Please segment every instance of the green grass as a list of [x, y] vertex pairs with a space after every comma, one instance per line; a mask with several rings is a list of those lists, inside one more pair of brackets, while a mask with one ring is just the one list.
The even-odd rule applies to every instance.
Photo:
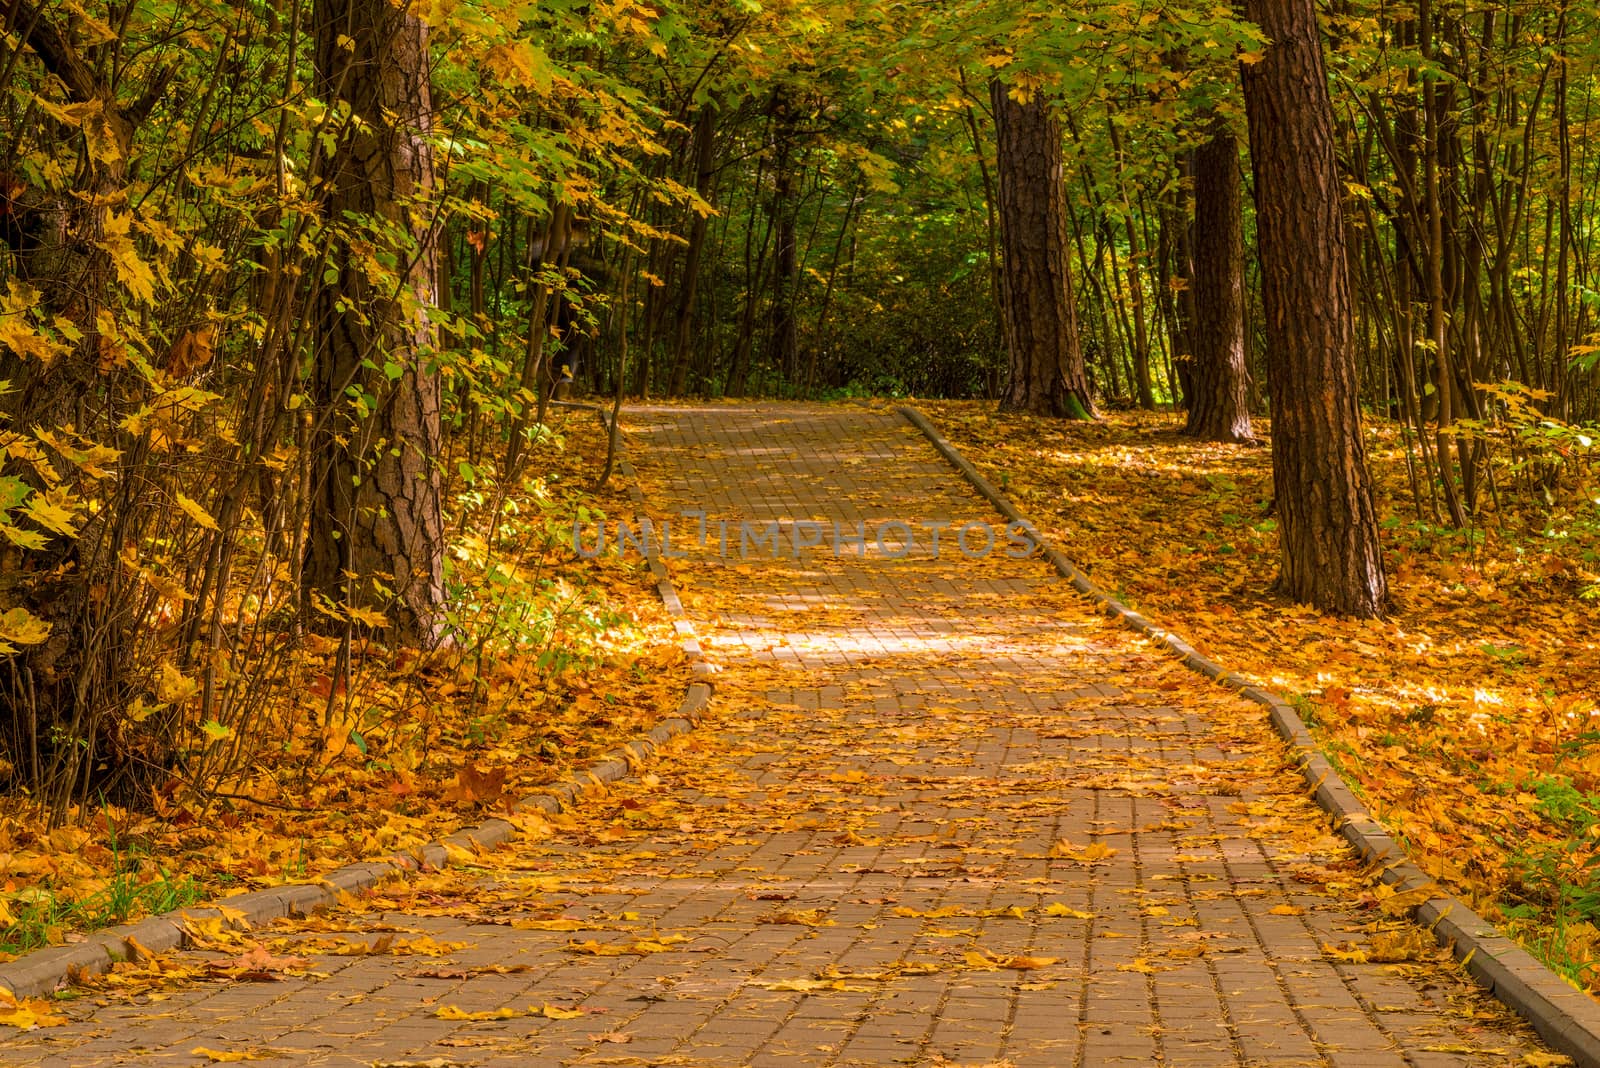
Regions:
[[210, 896], [199, 882], [189, 877], [174, 879], [164, 868], [153, 878], [132, 865], [113, 839], [113, 872], [106, 885], [94, 893], [70, 898], [47, 883], [9, 902], [15, 920], [0, 933], [0, 952], [20, 954], [59, 943], [67, 931], [86, 932], [117, 925], [136, 917], [154, 915], [197, 903]]

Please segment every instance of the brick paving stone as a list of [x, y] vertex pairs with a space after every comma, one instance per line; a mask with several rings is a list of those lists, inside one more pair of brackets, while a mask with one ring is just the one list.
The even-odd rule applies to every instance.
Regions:
[[[583, 814], [487, 859], [483, 873], [445, 878], [430, 909], [360, 915], [467, 945], [442, 960], [382, 955], [316, 959], [316, 976], [276, 983], [204, 984], [136, 1004], [102, 991], [63, 1005], [72, 1027], [0, 1036], [0, 1065], [205, 1064], [197, 1045], [276, 1054], [258, 1064], [664, 1065], [728, 1068], [942, 1065], [1079, 1068], [1101, 1065], [1504, 1065], [1543, 1047], [1437, 954], [1393, 964], [1361, 963], [1354, 953], [1389, 921], [1360, 904], [1363, 877], [1282, 761], [1283, 750], [1260, 712], [1193, 676], [1087, 608], [1040, 560], [961, 554], [952, 532], [999, 521], [896, 416], [866, 407], [786, 406], [641, 409], [631, 414], [633, 448], [656, 519], [673, 522], [673, 577], [718, 674], [715, 712], [700, 730], [672, 742], [648, 775], [587, 796]], [[774, 520], [788, 550], [817, 530], [866, 523], [867, 544], [740, 554], [740, 524]], [[585, 1009], [581, 1019], [446, 1020], [434, 1014], [443, 1005], [472, 1010], [550, 1005]], [[621, 945], [671, 935], [689, 938], [644, 955], [593, 956], [573, 944]], [[418, 976], [421, 967], [502, 964], [529, 970], [446, 980]], [[869, 533], [898, 520], [919, 539], [902, 558]], [[514, 928], [510, 920], [559, 914], [592, 926], [575, 932]], [[687, 511], [703, 513], [709, 538], [696, 542]], [[479, 922], [485, 900], [499, 901], [499, 922]], [[945, 523], [936, 560], [929, 524]]]

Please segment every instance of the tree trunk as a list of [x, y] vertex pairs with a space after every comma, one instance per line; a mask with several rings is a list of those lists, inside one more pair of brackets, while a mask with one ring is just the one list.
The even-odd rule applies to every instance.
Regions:
[[[54, 329], [44, 352], [0, 343], [0, 424], [9, 449], [0, 451], [0, 489], [9, 495], [67, 494], [80, 529], [36, 527], [37, 545], [0, 538], [0, 615], [19, 610], [49, 628], [47, 637], [0, 658], [0, 783], [23, 781], [54, 824], [65, 819], [73, 802], [86, 803], [91, 786], [124, 801], [129, 794], [113, 788], [123, 772], [159, 767], [170, 755], [150, 748], [136, 764], [107, 724], [145, 681], [133, 649], [151, 617], [149, 593], [120, 558], [152, 529], [155, 500], [167, 487], [152, 477], [151, 453], [139, 435], [119, 434], [124, 417], [147, 404], [150, 393], [129, 366], [116, 333], [102, 334], [102, 322], [130, 318], [149, 325], [158, 297], [129, 293], [118, 307], [117, 277], [106, 243], [114, 217], [128, 224], [127, 173], [137, 134], [154, 106], [165, 96], [172, 73], [151, 78], [138, 99], [123, 99], [98, 53], [81, 51], [74, 20], [54, 6], [15, 0], [0, 10], [9, 48], [4, 82], [40, 76], [16, 64], [28, 53], [74, 104], [94, 109], [78, 131], [31, 113], [7, 117], [10, 153], [25, 153], [31, 167], [69, 162], [58, 188], [6, 172], [3, 233], [11, 292], [35, 290], [33, 314]], [[32, 463], [22, 459], [45, 434], [64, 430], [118, 446], [110, 477], [91, 489], [60, 448], [46, 446]]]
[[774, 186], [771, 211], [775, 235], [773, 290], [769, 315], [767, 358], [774, 373], [793, 388], [797, 379], [798, 339], [794, 311], [795, 294], [799, 280], [799, 269], [794, 148], [796, 117], [787, 94], [775, 91], [772, 103], [773, 123]]
[[[670, 396], [679, 396], [684, 392], [688, 377], [691, 353], [690, 344], [696, 294], [710, 217], [703, 211], [691, 210], [692, 218], [674, 323], [672, 370], [668, 390]], [[708, 204], [712, 200], [715, 175], [718, 105], [708, 101], [698, 110], [694, 133], [695, 191]]]
[[1210, 140], [1196, 149], [1194, 157], [1194, 218], [1191, 275], [1189, 282], [1191, 320], [1189, 334], [1193, 348], [1187, 385], [1188, 415], [1184, 433], [1205, 440], [1225, 442], [1253, 441], [1248, 405], [1244, 305], [1244, 259], [1237, 141], [1224, 122], [1217, 121]]
[[[439, 378], [426, 364], [435, 335], [428, 311], [435, 294], [437, 263], [431, 228], [418, 216], [434, 185], [427, 30], [421, 19], [386, 0], [316, 0], [316, 94], [352, 111], [332, 160], [325, 216], [331, 239], [330, 262], [338, 277], [320, 292], [315, 309], [319, 340], [314, 377], [320, 418], [312, 445], [316, 477], [304, 583], [336, 615], [351, 619], [350, 612], [382, 612], [390, 640], [431, 647], [441, 637], [443, 540], [438, 462], [442, 454]], [[396, 275], [386, 278], [371, 269], [374, 248], [394, 256]]]
[[998, 199], [1003, 249], [1005, 333], [1010, 359], [1010, 377], [1000, 403], [1001, 409], [1083, 419], [1096, 417], [1081, 355], [1068, 259], [1068, 231], [1060, 129], [1045, 100], [1036, 98], [1024, 104], [1013, 99], [998, 78], [990, 83], [997, 138]]
[[1263, 59], [1242, 71], [1255, 179], [1264, 307], [1271, 366], [1274, 480], [1280, 524], [1280, 590], [1294, 599], [1344, 616], [1375, 617], [1386, 611], [1388, 595], [1360, 426], [1340, 181], [1334, 153], [1332, 113], [1313, 0], [1247, 0], [1247, 16], [1260, 25], [1272, 42]]
[[1129, 255], [1126, 276], [1132, 343], [1131, 353], [1138, 404], [1143, 410], [1154, 411], [1155, 405], [1150, 366], [1150, 348], [1147, 328], [1144, 289], [1140, 273], [1144, 253], [1127, 188], [1128, 182], [1124, 154], [1115, 111], [1108, 108], [1106, 127], [1116, 160], [1116, 180], [1122, 220], [1128, 244]]

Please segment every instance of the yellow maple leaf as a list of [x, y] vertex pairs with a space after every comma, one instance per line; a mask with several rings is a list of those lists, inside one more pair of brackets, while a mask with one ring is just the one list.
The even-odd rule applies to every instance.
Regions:
[[18, 606], [0, 615], [0, 651], [5, 651], [5, 647], [10, 643], [21, 645], [37, 644], [45, 640], [50, 633], [51, 625], [39, 619]]
[[392, 945], [392, 952], [398, 955], [419, 955], [436, 957], [451, 953], [467, 947], [468, 943], [462, 942], [440, 942], [429, 936], [424, 935], [416, 938], [399, 940]]
[[65, 1025], [70, 1022], [67, 1017], [53, 1013], [47, 1003], [39, 999], [26, 998], [17, 999], [7, 991], [0, 989], [0, 1026], [7, 1026], [23, 1030], [31, 1030], [42, 1027], [56, 1027]]
[[524, 1014], [510, 1007], [502, 1007], [498, 1009], [470, 1012], [453, 1005], [445, 1005], [436, 1009], [434, 1013], [435, 1018], [456, 1021], [478, 1021], [514, 1018]]
[[378, 630], [385, 630], [389, 625], [389, 619], [381, 612], [356, 605], [348, 605], [343, 608], [352, 621], [363, 626]]
[[1051, 856], [1089, 864], [1104, 861], [1116, 855], [1118, 851], [1116, 848], [1107, 846], [1100, 842], [1096, 842], [1081, 848], [1074, 846], [1067, 838], [1055, 842], [1050, 852]]
[[20, 510], [45, 529], [67, 537], [75, 537], [77, 533], [75, 525], [79, 502], [65, 489], [58, 487], [41, 494], [35, 494]]
[[1328, 943], [1323, 943], [1320, 948], [1328, 956], [1336, 960], [1348, 963], [1367, 963], [1369, 958], [1365, 951], [1349, 942], [1344, 942], [1336, 945]]
[[251, 1050], [230, 1051], [214, 1049], [202, 1046], [197, 1046], [190, 1050], [191, 1055], [206, 1057], [211, 1063], [230, 1063], [265, 1059], [272, 1054], [261, 1051]]
[[1068, 906], [1063, 903], [1057, 902], [1045, 906], [1040, 910], [1045, 916], [1079, 919], [1094, 919], [1096, 914], [1075, 909]]
[[1524, 1054], [1521, 1064], [1529, 1068], [1567, 1068], [1575, 1063], [1570, 1057], [1562, 1054], [1534, 1051]]
[[152, 304], [156, 297], [155, 286], [156, 278], [149, 265], [140, 257], [130, 233], [131, 215], [113, 212], [108, 212], [103, 223], [104, 238], [98, 243], [108, 254], [119, 280], [136, 299]]
[[799, 978], [785, 980], [759, 981], [755, 984], [767, 990], [787, 992], [811, 992], [828, 989], [836, 982], [832, 980], [808, 979]]
[[174, 495], [179, 508], [199, 525], [205, 529], [214, 531], [219, 530], [218, 524], [212, 515], [194, 500], [180, 492]]
[[553, 919], [520, 919], [512, 921], [511, 928], [519, 930], [536, 930], [562, 932], [569, 932], [590, 929], [596, 929], [597, 925], [574, 919], [565, 917]]
[[184, 675], [169, 662], [164, 661], [160, 666], [157, 682], [157, 696], [165, 705], [181, 702], [199, 692], [200, 684], [193, 679]]

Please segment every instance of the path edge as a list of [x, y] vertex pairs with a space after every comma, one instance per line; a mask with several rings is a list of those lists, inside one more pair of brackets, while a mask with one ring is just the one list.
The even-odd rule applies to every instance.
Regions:
[[[1333, 818], [1339, 832], [1369, 864], [1379, 867], [1381, 880], [1399, 894], [1438, 891], [1434, 881], [1409, 860], [1402, 847], [1367, 811], [1320, 749], [1293, 707], [1279, 695], [1199, 654], [1187, 641], [1125, 605], [1099, 587], [1061, 551], [1045, 542], [1037, 527], [937, 430], [925, 414], [911, 405], [898, 405], [895, 410], [928, 440], [983, 498], [1014, 524], [1026, 524], [1047, 562], [1102, 613], [1112, 616], [1177, 657], [1184, 666], [1265, 708], [1273, 726], [1292, 747], [1294, 760], [1316, 803]], [[1600, 1068], [1600, 1003], [1572, 986], [1452, 895], [1433, 893], [1409, 911], [1496, 999], [1527, 1020], [1547, 1043], [1585, 1068]]]
[[[72, 983], [75, 977], [104, 974], [116, 963], [136, 956], [185, 948], [187, 921], [229, 917], [254, 929], [283, 917], [304, 916], [336, 903], [342, 894], [362, 892], [390, 879], [451, 866], [462, 852], [472, 855], [498, 848], [517, 836], [517, 826], [508, 819], [491, 818], [437, 840], [385, 858], [348, 864], [317, 880], [281, 885], [178, 909], [87, 935], [82, 942], [36, 950], [0, 966], [0, 988], [17, 998], [47, 996]], [[575, 808], [586, 795], [623, 780], [673, 738], [694, 729], [710, 704], [713, 672], [665, 566], [652, 552], [648, 559], [656, 591], [672, 619], [679, 644], [690, 660], [692, 678], [674, 714], [560, 782], [512, 804], [509, 812], [555, 814]], [[619, 453], [618, 470], [627, 481], [628, 495], [643, 515], [645, 502], [630, 462]], [[597, 405], [555, 402], [563, 407], [592, 410], [609, 432], [608, 414]]]

